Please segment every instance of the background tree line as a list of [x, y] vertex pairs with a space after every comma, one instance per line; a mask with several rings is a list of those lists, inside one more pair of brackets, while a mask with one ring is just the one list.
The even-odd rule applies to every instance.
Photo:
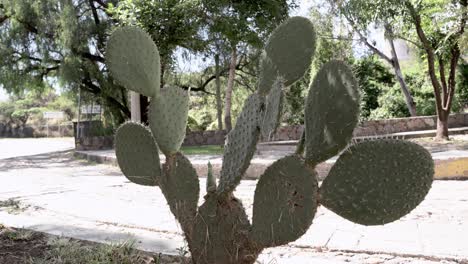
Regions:
[[[0, 63], [0, 85], [12, 93], [24, 97], [25, 91], [43, 91], [49, 86], [61, 86], [73, 94], [92, 94], [105, 108], [107, 124], [118, 125], [130, 116], [127, 91], [115, 83], [107, 71], [104, 57], [107, 38], [114, 28], [121, 25], [137, 25], [145, 29], [157, 44], [161, 52], [163, 85], [171, 83], [192, 91], [192, 103], [189, 120], [189, 130], [231, 128], [244, 100], [256, 87], [259, 51], [273, 28], [287, 17], [291, 10], [297, 6], [295, 1], [167, 0], [1, 0], [0, 5], [0, 54], [3, 59]], [[462, 111], [468, 100], [468, 67], [466, 61], [468, 42], [466, 31], [467, 0], [393, 1], [318, 0], [309, 15], [316, 26], [319, 39], [318, 48], [309, 74], [287, 90], [282, 122], [289, 124], [303, 124], [303, 102], [310, 80], [321, 65], [331, 59], [345, 60], [353, 67], [362, 89], [361, 120], [370, 119], [438, 114], [439, 138], [446, 138], [448, 113]], [[411, 61], [401, 61], [394, 46], [397, 41], [404, 41], [414, 54]], [[385, 40], [390, 52], [385, 53], [373, 38], [372, 28], [383, 28]], [[202, 64], [196, 71], [191, 72], [183, 69], [192, 62]]]

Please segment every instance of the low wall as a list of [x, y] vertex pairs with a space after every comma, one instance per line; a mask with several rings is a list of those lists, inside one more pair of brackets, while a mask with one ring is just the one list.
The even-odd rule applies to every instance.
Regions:
[[48, 126], [44, 125], [40, 126], [17, 126], [6, 124], [0, 124], [0, 138], [16, 138], [39, 137], [69, 137], [73, 136], [73, 125], [52, 125]]
[[[416, 131], [436, 129], [437, 121], [437, 116], [422, 116], [420, 117], [401, 118], [377, 120], [373, 120], [361, 122], [356, 128], [354, 132], [354, 137], [382, 135], [408, 131]], [[290, 126], [280, 127], [270, 141], [299, 140], [303, 130], [303, 125], [297, 125], [295, 126]], [[454, 114], [449, 116], [449, 127], [452, 128], [468, 126], [468, 114]]]
[[[354, 132], [354, 137], [382, 135], [408, 131], [415, 131], [436, 129], [437, 121], [436, 116], [420, 116], [422, 117], [401, 118], [378, 120], [365, 121], [360, 123]], [[187, 134], [183, 145], [220, 145], [224, 144], [225, 132], [213, 131], [194, 131]], [[292, 125], [292, 126], [279, 127], [277, 131], [269, 141], [279, 141], [298, 140], [303, 132], [303, 125]], [[449, 117], [449, 127], [451, 128], [468, 126], [468, 114], [454, 114]]]
[[90, 137], [75, 138], [75, 149], [84, 151], [87, 150], [97, 150], [112, 149], [114, 145], [114, 137], [112, 136], [88, 136]]
[[224, 145], [225, 138], [226, 134], [225, 130], [221, 131], [217, 130], [216, 131], [212, 130], [210, 131], [194, 131], [188, 132], [184, 140], [183, 145], [186, 146], [210, 145]]
[[[359, 124], [354, 133], [354, 137], [382, 135], [407, 131], [431, 130], [436, 128], [436, 116], [422, 116], [424, 117], [404, 118], [366, 121]], [[223, 145], [225, 140], [226, 131], [193, 131], [187, 133], [183, 143], [184, 146], [215, 145]], [[107, 149], [113, 147], [113, 136], [107, 136], [97, 137], [85, 136], [76, 142], [76, 147], [80, 150], [90, 150]], [[303, 125], [290, 126], [280, 127], [270, 141], [279, 141], [298, 140], [303, 132]], [[455, 114], [450, 116], [449, 121], [449, 127], [454, 128], [468, 126], [468, 114]]]
[[[420, 117], [400, 118], [381, 120], [374, 120], [363, 122], [355, 129], [354, 136], [364, 136], [381, 135], [401, 132], [408, 131], [415, 131], [436, 129], [437, 123], [437, 116], [422, 116]], [[468, 126], [468, 114], [454, 114], [449, 116], [449, 127], [452, 128]]]

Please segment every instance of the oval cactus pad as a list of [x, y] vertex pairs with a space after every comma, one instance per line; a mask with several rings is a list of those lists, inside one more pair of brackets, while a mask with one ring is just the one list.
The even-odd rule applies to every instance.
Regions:
[[131, 182], [142, 185], [152, 186], [156, 186], [161, 173], [158, 147], [155, 142], [150, 130], [141, 124], [133, 122], [128, 122], [121, 125], [116, 132], [115, 139], [115, 150], [118, 164], [123, 173]]
[[351, 147], [341, 155], [320, 188], [320, 203], [337, 214], [353, 222], [364, 225], [381, 225], [397, 220], [410, 212], [422, 202], [431, 187], [434, 173], [434, 163], [429, 152], [417, 144], [400, 140], [377, 140], [360, 143]]

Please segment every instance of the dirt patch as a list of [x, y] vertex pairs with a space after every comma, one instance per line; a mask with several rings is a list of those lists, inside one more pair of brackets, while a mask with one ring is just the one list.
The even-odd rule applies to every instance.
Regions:
[[135, 249], [133, 241], [129, 241], [119, 244], [110, 245], [97, 243], [69, 238], [55, 236], [39, 232], [23, 229], [11, 228], [0, 225], [0, 263], [17, 264], [72, 264], [76, 263], [117, 264], [182, 264], [189, 263], [188, 259], [180, 256], [171, 256], [146, 252]]
[[51, 248], [47, 245], [47, 240], [45, 235], [43, 234], [29, 231], [7, 228], [0, 226], [0, 263], [18, 264], [22, 264], [27, 263], [26, 261], [31, 258], [39, 258], [43, 256], [46, 251]]

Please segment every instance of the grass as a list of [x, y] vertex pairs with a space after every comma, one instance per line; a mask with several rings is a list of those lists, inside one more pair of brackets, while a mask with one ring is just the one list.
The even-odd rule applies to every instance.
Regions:
[[67, 238], [61, 238], [60, 237], [50, 239], [47, 243], [50, 249], [44, 256], [31, 259], [29, 263], [40, 264], [55, 264], [76, 263], [105, 264], [118, 263], [122, 264], [145, 263], [159, 263], [156, 256], [149, 260], [147, 256], [144, 256], [137, 251], [134, 246], [134, 241], [129, 241], [119, 244], [108, 245], [102, 244], [95, 246], [85, 245], [81, 242]]
[[223, 154], [223, 147], [218, 145], [206, 145], [202, 146], [183, 146], [180, 151], [186, 155], [219, 155]]
[[26, 229], [16, 228], [10, 228], [0, 224], [0, 263], [17, 264], [161, 264], [165, 263], [178, 264], [187, 264], [191, 262], [186, 256], [186, 249], [182, 247], [179, 251], [180, 256], [173, 256], [137, 250], [135, 240], [128, 240], [122, 243], [106, 244], [50, 235]]
[[5, 208], [8, 213], [13, 214], [17, 214], [22, 212], [26, 210], [29, 206], [22, 206], [20, 201], [12, 198], [9, 199], [4, 201], [0, 201], [0, 208]]

